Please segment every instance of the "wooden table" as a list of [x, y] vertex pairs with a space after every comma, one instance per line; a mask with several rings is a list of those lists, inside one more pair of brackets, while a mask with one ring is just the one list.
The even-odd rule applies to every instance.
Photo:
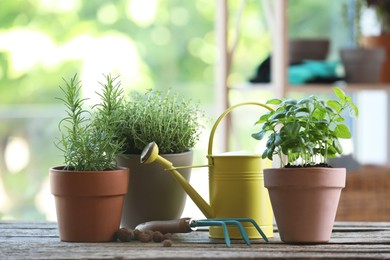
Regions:
[[98, 243], [69, 243], [60, 241], [56, 223], [36, 222], [10, 222], [2, 221], [0, 225], [0, 259], [126, 259], [247, 259], [270, 258], [293, 258], [297, 259], [308, 258], [336, 259], [347, 258], [361, 258], [365, 259], [380, 258], [390, 258], [390, 222], [339, 222], [335, 224], [331, 240], [327, 244], [309, 245], [291, 245], [281, 242], [278, 233], [267, 243], [262, 240], [252, 240], [252, 244], [249, 248], [240, 240], [234, 240], [231, 248], [226, 248], [223, 240], [208, 239], [208, 231], [197, 231], [185, 234], [175, 234], [172, 247], [163, 247], [161, 243], [152, 243], [132, 242], [124, 243], [120, 242]]

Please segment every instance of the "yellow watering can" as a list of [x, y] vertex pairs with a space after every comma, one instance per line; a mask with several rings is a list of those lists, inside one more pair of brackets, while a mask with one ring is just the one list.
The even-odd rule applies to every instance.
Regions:
[[[268, 191], [264, 186], [263, 172], [264, 160], [261, 159], [261, 155], [253, 154], [236, 154], [230, 153], [218, 155], [212, 155], [212, 150], [214, 135], [217, 127], [222, 119], [235, 108], [245, 105], [257, 105], [272, 111], [273, 109], [263, 104], [255, 102], [248, 102], [235, 105], [226, 110], [216, 121], [210, 134], [208, 149], [209, 184], [210, 198], [210, 205], [202, 198], [177, 170], [181, 168], [200, 167], [196, 166], [174, 167], [172, 163], [159, 155], [157, 145], [153, 142], [147, 145], [144, 149], [141, 155], [141, 163], [151, 163], [155, 161], [162, 165], [165, 169], [169, 171], [207, 218], [250, 218], [256, 221], [256, 222], [267, 237], [273, 237], [273, 217], [272, 208], [269, 199]], [[209, 233], [210, 238], [224, 238], [223, 228], [216, 226], [211, 226]], [[248, 224], [244, 226], [249, 238], [261, 238], [260, 234], [253, 225]], [[231, 238], [237, 239], [241, 239], [241, 234], [236, 227], [229, 227], [229, 234]]]

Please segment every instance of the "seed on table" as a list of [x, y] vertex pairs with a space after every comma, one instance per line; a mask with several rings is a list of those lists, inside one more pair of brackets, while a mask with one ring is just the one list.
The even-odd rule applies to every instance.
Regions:
[[168, 239], [165, 240], [161, 243], [163, 243], [163, 247], [171, 247], [173, 243], [172, 240]]
[[116, 233], [114, 237], [122, 242], [129, 242], [134, 239], [134, 234], [133, 230], [132, 230], [128, 228], [120, 228]]
[[137, 239], [142, 242], [149, 242], [151, 241], [151, 237], [150, 234], [143, 232], [142, 232], [139, 234]]
[[153, 241], [156, 242], [162, 242], [164, 240], [164, 236], [161, 232], [157, 231], [156, 231], [154, 232], [153, 233]]
[[167, 240], [171, 240], [173, 235], [171, 233], [168, 233], [164, 234], [164, 240], [167, 239]]
[[138, 237], [142, 232], [140, 230], [136, 229], [134, 231], [134, 235], [135, 239], [138, 239]]

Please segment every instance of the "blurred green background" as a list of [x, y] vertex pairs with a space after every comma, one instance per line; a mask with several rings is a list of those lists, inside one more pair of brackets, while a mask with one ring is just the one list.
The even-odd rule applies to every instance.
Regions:
[[[48, 168], [63, 163], [53, 143], [58, 134], [57, 125], [64, 112], [56, 97], [60, 94], [58, 86], [64, 83], [62, 78], [71, 78], [76, 72], [83, 83], [83, 94], [87, 97], [93, 97], [99, 81], [104, 79], [103, 74], [119, 75], [125, 91], [153, 89], [163, 90], [169, 88], [200, 103], [209, 119], [201, 141], [196, 148], [195, 165], [205, 159], [209, 130], [216, 117], [214, 105], [218, 96], [214, 92], [216, 55], [215, 22], [216, 2], [207, 0], [182, 1], [178, 0], [96, 0], [92, 1], [74, 0], [2, 0], [0, 11], [0, 219], [26, 219], [33, 220], [54, 219], [52, 202], [48, 186]], [[272, 44], [260, 1], [248, 0], [244, 11], [241, 27], [241, 39], [235, 56], [229, 80], [229, 86], [241, 85], [254, 75], [257, 67], [270, 53]], [[343, 1], [290, 0], [288, 7], [289, 37], [327, 37], [335, 39], [336, 46], [347, 41], [347, 26], [340, 20]], [[247, 149], [254, 149], [257, 143], [248, 136], [257, 114], [245, 115], [235, 127], [234, 142]], [[230, 98], [232, 104], [248, 100], [266, 101], [273, 94], [262, 89], [251, 92], [230, 91]], [[229, 36], [234, 35], [233, 31], [238, 9], [241, 1], [231, 0], [229, 4]]]

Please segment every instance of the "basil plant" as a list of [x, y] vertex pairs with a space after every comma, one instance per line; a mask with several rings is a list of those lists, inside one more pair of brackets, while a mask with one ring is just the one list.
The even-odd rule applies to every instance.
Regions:
[[280, 157], [281, 167], [302, 166], [308, 167], [316, 165], [326, 166], [327, 158], [331, 158], [342, 153], [342, 147], [339, 140], [340, 138], [347, 139], [351, 138], [351, 133], [347, 125], [345, 124], [344, 111], [347, 111], [351, 117], [358, 117], [358, 109], [353, 102], [351, 97], [347, 95], [339, 88], [335, 87], [333, 90], [338, 100], [330, 100], [324, 101], [319, 99], [315, 96], [311, 96], [300, 100], [286, 99], [271, 99], [265, 103], [269, 105], [276, 105], [275, 110], [262, 115], [255, 124], [263, 125], [261, 129], [258, 133], [252, 134], [252, 137], [258, 140], [268, 137], [266, 144], [266, 148], [262, 155], [263, 159], [267, 158], [272, 160], [274, 155]]

